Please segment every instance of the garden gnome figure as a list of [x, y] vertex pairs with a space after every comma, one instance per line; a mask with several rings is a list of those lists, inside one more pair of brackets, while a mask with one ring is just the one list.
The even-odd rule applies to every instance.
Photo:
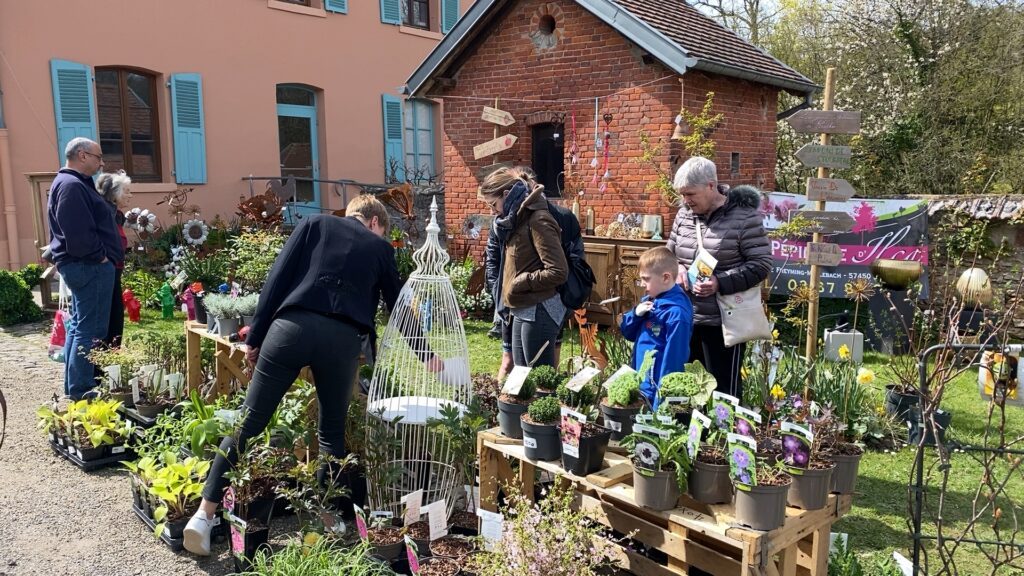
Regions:
[[180, 297], [183, 303], [188, 321], [195, 321], [196, 319], [195, 297], [190, 289], [186, 289]]
[[137, 324], [140, 320], [140, 316], [141, 304], [131, 289], [125, 289], [122, 295], [122, 300], [129, 317], [129, 321]]
[[157, 295], [161, 304], [163, 319], [173, 319], [174, 303], [175, 299], [174, 298], [172, 289], [166, 281], [160, 288], [157, 293]]

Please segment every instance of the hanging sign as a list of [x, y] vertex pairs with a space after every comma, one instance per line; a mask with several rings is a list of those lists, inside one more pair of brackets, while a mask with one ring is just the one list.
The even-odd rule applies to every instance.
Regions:
[[855, 190], [850, 183], [843, 179], [825, 178], [808, 178], [807, 183], [807, 199], [811, 201], [844, 202], [848, 200], [855, 194]]
[[826, 266], [827, 267], [837, 266], [842, 260], [842, 249], [838, 244], [811, 242], [807, 244], [806, 261], [808, 265]]
[[806, 167], [845, 168], [850, 168], [852, 153], [850, 146], [830, 146], [815, 144], [806, 144], [797, 151], [795, 155]]
[[785, 119], [797, 133], [857, 134], [860, 130], [861, 111], [848, 111], [802, 110]]
[[790, 212], [791, 216], [798, 214], [814, 223], [809, 231], [825, 234], [832, 234], [849, 232], [853, 226], [855, 222], [848, 212], [840, 211], [825, 211], [797, 210]]
[[509, 149], [515, 144], [518, 138], [514, 135], [510, 134], [496, 138], [482, 144], [475, 146], [473, 150], [474, 154], [474, 159], [478, 160], [484, 157], [493, 155]]
[[516, 122], [512, 114], [506, 111], [484, 105], [481, 119], [485, 121], [506, 127]]

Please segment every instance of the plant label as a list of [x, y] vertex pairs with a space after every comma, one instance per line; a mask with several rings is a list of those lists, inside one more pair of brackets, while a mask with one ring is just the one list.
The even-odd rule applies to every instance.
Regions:
[[133, 400], [135, 403], [139, 403], [141, 399], [140, 393], [139, 382], [139, 377], [135, 377], [129, 380], [129, 384], [132, 390]]
[[661, 424], [665, 425], [674, 426], [676, 423], [676, 419], [671, 415], [659, 414], [655, 417]]
[[184, 375], [180, 373], [171, 373], [163, 377], [164, 385], [165, 386], [172, 398], [181, 399], [182, 386], [184, 382]]
[[440, 500], [434, 502], [427, 506], [429, 530], [429, 539], [433, 541], [448, 534], [447, 523], [447, 506], [445, 500]]
[[783, 447], [783, 461], [789, 466], [802, 469], [806, 469], [809, 465], [811, 454], [811, 448], [813, 440], [813, 433], [808, 429], [791, 422], [783, 422], [780, 427]]
[[526, 435], [524, 431], [523, 438], [523, 446], [526, 448], [537, 449], [537, 442], [535, 438]]
[[737, 406], [734, 416], [734, 432], [741, 435], [751, 438], [755, 436], [755, 430], [757, 425], [761, 424], [762, 420], [760, 414], [741, 406]]
[[414, 540], [408, 535], [404, 536], [406, 546], [407, 558], [411, 574], [415, 576], [419, 574], [420, 570], [417, 553], [418, 552], [416, 544]]
[[773, 346], [771, 351], [770, 362], [770, 366], [768, 378], [768, 385], [770, 390], [776, 379], [780, 362], [782, 357], [782, 349], [778, 346]]
[[484, 546], [486, 550], [490, 551], [494, 549], [497, 543], [501, 538], [503, 527], [503, 514], [488, 511], [481, 508], [477, 508], [477, 514], [481, 519], [480, 535], [484, 540]]
[[570, 390], [577, 393], [581, 391], [583, 387], [593, 380], [596, 376], [600, 374], [600, 370], [594, 367], [586, 367], [574, 376], [566, 383], [566, 387]]
[[688, 431], [687, 448], [691, 461], [695, 459], [699, 451], [701, 438], [704, 430], [709, 428], [711, 424], [710, 419], [699, 411], [695, 409], [691, 415], [690, 425]]
[[421, 512], [422, 502], [424, 494], [422, 489], [413, 492], [402, 497], [401, 501], [405, 506], [405, 510], [403, 520], [406, 526], [418, 521], [421, 516]]
[[622, 423], [618, 421], [610, 420], [605, 420], [604, 426], [609, 429], [616, 432], [622, 432]]
[[125, 453], [125, 447], [123, 446], [113, 446], [111, 449], [111, 454], [120, 454]]
[[604, 382], [602, 386], [605, 388], [607, 388], [609, 384], [615, 380], [620, 376], [624, 374], [633, 373], [637, 373], [634, 369], [629, 366], [623, 365]]
[[353, 504], [355, 515], [355, 521], [360, 539], [364, 541], [368, 541], [368, 532], [365, 518], [365, 514], [363, 510], [360, 506]]
[[653, 415], [649, 414], [639, 414], [639, 413], [634, 416], [634, 421], [637, 423], [651, 423], [653, 420]]
[[669, 439], [671, 436], [671, 431], [640, 424], [634, 426], [633, 430], [636, 432], [655, 435], [663, 439]]
[[121, 365], [111, 365], [103, 368], [103, 370], [109, 382], [109, 386], [112, 390], [120, 387], [121, 377]]
[[586, 417], [580, 413], [563, 406], [561, 409], [561, 428], [560, 432], [561, 436], [563, 453], [571, 457], [579, 458], [579, 444], [583, 423], [586, 422]]
[[712, 394], [712, 400], [723, 400], [730, 403], [734, 406], [739, 406], [739, 400], [734, 396], [729, 395], [715, 390]]
[[659, 450], [653, 443], [643, 440], [636, 443], [633, 452], [633, 460], [637, 467], [637, 471], [641, 474], [647, 476], [653, 476], [655, 472], [660, 470], [660, 463], [661, 455]]
[[727, 437], [729, 454], [730, 476], [737, 485], [753, 486], [757, 485], [756, 468], [756, 440], [741, 435], [730, 433]]
[[678, 404], [684, 406], [688, 406], [690, 403], [690, 397], [675, 396], [667, 397], [662, 400], [663, 403], [670, 404]]
[[395, 516], [391, 511], [383, 510], [374, 510], [376, 511], [371, 511], [370, 516], [371, 520], [378, 518], [391, 519]]
[[518, 395], [531, 369], [530, 367], [524, 366], [516, 366], [507, 376], [501, 391], [503, 394]]
[[712, 412], [711, 416], [717, 429], [727, 432], [732, 431], [735, 412], [738, 402], [735, 397], [715, 391], [712, 397]]

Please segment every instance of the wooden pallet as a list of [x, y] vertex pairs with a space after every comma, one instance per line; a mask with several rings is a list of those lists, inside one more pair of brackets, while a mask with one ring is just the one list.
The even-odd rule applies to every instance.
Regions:
[[625, 455], [608, 452], [602, 470], [585, 478], [566, 473], [558, 461], [545, 462], [526, 459], [521, 441], [504, 438], [496, 428], [478, 434], [477, 447], [480, 460], [481, 508], [496, 512], [499, 486], [506, 483], [517, 483], [524, 494], [531, 498], [537, 470], [551, 472], [573, 486], [576, 491], [574, 505], [587, 511], [591, 518], [623, 534], [634, 533], [633, 539], [668, 556], [668, 562], [665, 566], [631, 550], [620, 549], [620, 567], [639, 576], [685, 575], [691, 566], [717, 576], [826, 576], [831, 525], [851, 509], [851, 496], [830, 495], [825, 508], [811, 512], [788, 507], [785, 525], [768, 533], [742, 528], [735, 524], [732, 505], [706, 506], [684, 495], [681, 499], [682, 507], [662, 512], [638, 506], [633, 498], [632, 467]]

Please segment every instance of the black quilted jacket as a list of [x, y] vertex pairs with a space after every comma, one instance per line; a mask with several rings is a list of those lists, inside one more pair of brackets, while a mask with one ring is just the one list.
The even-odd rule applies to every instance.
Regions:
[[[670, 233], [667, 245], [675, 254], [680, 264], [688, 267], [693, 261], [698, 249], [695, 227], [695, 219], [700, 218], [704, 248], [719, 261], [714, 272], [719, 284], [719, 291], [723, 294], [730, 294], [746, 290], [763, 281], [768, 275], [773, 265], [770, 244], [762, 225], [762, 217], [758, 209], [760, 204], [760, 193], [753, 186], [737, 186], [729, 191], [727, 202], [708, 216], [697, 216], [685, 205], [679, 209]], [[694, 325], [721, 325], [720, 315], [715, 296], [698, 297], [689, 292], [694, 310]]]

